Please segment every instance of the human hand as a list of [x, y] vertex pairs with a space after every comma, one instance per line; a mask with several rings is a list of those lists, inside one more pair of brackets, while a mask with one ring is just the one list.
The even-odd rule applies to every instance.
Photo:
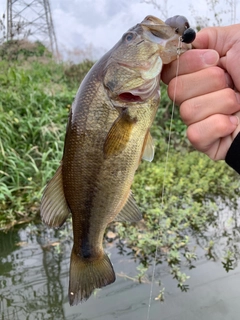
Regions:
[[196, 149], [205, 153], [213, 160], [225, 159], [228, 150], [234, 138], [240, 130], [239, 120], [240, 116], [240, 53], [240, 24], [226, 27], [215, 27], [203, 29], [198, 33], [193, 45], [196, 50], [191, 50], [183, 54], [179, 59], [179, 75], [176, 79], [176, 61], [163, 67], [162, 78], [164, 82], [168, 84], [168, 93], [171, 99], [175, 99], [176, 104], [180, 105], [180, 113], [183, 120], [188, 125], [187, 134], [188, 138]]

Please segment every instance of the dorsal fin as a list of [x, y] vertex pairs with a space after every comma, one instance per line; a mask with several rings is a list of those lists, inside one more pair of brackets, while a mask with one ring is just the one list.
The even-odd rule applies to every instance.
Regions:
[[66, 201], [63, 189], [62, 174], [62, 165], [60, 165], [54, 176], [47, 185], [44, 191], [41, 203], [40, 211], [41, 217], [44, 223], [51, 227], [57, 227], [55, 228], [61, 227], [67, 218], [70, 212], [69, 208]]

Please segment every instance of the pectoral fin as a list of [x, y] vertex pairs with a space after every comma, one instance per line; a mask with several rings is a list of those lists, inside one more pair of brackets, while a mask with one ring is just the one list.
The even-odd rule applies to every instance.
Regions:
[[41, 206], [40, 211], [41, 217], [44, 223], [51, 227], [60, 227], [64, 223], [68, 216], [70, 212], [69, 208], [66, 201], [63, 189], [62, 174], [62, 164], [58, 169], [54, 176], [47, 185], [44, 192], [41, 202]]
[[127, 201], [124, 207], [123, 208], [114, 220], [117, 221], [124, 221], [133, 222], [138, 221], [142, 219], [142, 215], [139, 209], [131, 192], [131, 190]]
[[107, 135], [104, 145], [104, 153], [105, 157], [114, 156], [112, 155], [117, 155], [122, 152], [125, 148], [130, 138], [133, 127], [137, 120], [134, 118], [133, 120], [129, 115], [127, 109], [123, 111], [122, 112], [117, 119], [116, 119]]
[[145, 138], [145, 141], [143, 146], [143, 150], [142, 159], [151, 162], [153, 160], [154, 156], [155, 148], [152, 136], [151, 136], [150, 132], [148, 132]]

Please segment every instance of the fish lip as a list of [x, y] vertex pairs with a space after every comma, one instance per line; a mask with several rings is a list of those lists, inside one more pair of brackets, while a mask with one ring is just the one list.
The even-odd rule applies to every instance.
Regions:
[[[146, 38], [146, 40], [153, 42], [157, 44], [163, 48], [165, 48], [169, 43], [173, 43], [174, 42], [179, 43], [179, 48], [177, 47], [176, 46], [176, 50], [180, 48], [180, 49], [184, 51], [181, 52], [184, 52], [192, 48], [191, 44], [183, 43], [181, 40], [181, 34], [174, 33], [171, 37], [163, 38], [158, 37], [155, 35], [149, 30], [148, 29], [145, 33], [144, 31], [144, 35]], [[167, 26], [170, 28], [172, 27]]]
[[[121, 66], [131, 69], [135, 70], [136, 69], [140, 70], [140, 72], [142, 71], [146, 71], [150, 69], [151, 68], [153, 63], [155, 63], [157, 58], [159, 57], [161, 60], [161, 57], [159, 51], [160, 50], [156, 50], [156, 51], [149, 55], [147, 60], [145, 61], [141, 61], [141, 63], [137, 64], [137, 61], [127, 63], [122, 61], [122, 60], [114, 58], [114, 62]], [[152, 61], [152, 57], [153, 58], [155, 57], [154, 61]]]
[[119, 88], [119, 90], [115, 90], [114, 92], [107, 86], [111, 99], [114, 103], [122, 103], [127, 102], [135, 104], [137, 103], [140, 104], [153, 97], [160, 97], [159, 88], [160, 77], [162, 66], [162, 61], [160, 57], [158, 52], [154, 52], [144, 64], [142, 63], [137, 66], [136, 67], [136, 63], [127, 63], [123, 61], [119, 61], [118, 59], [114, 59], [114, 62], [121, 66], [126, 67], [133, 70], [137, 68], [141, 76], [144, 81], [142, 84], [135, 87], [129, 88]]
[[[143, 21], [143, 22], [130, 29], [129, 31], [136, 30], [140, 36], [140, 43], [144, 41], [153, 43], [152, 50], [145, 61], [141, 60], [137, 61], [124, 61], [120, 58], [116, 56], [112, 57], [108, 63], [108, 65], [113, 62], [120, 66], [134, 70], [138, 69], [138, 70], [141, 75], [142, 79], [147, 81], [143, 85], [133, 88], [127, 88], [124, 90], [120, 86], [118, 90], [114, 92], [107, 86], [110, 93], [110, 97], [114, 104], [121, 104], [125, 102], [136, 103], [142, 103], [151, 98], [158, 95], [158, 88], [154, 83], [160, 76], [163, 64], [167, 64], [176, 59], [178, 55], [185, 52], [191, 48], [191, 44], [183, 43], [181, 40], [182, 33], [177, 31], [176, 28], [164, 23], [162, 20], [152, 16], [148, 16]], [[162, 61], [158, 64], [159, 68], [151, 68], [158, 59]]]
[[160, 73], [159, 75], [155, 77], [152, 79], [150, 79], [140, 86], [127, 90], [120, 91], [117, 95], [117, 99], [114, 99], [114, 104], [115, 106], [126, 102], [134, 104], [139, 104], [137, 105], [144, 103], [148, 100], [153, 97], [158, 98], [160, 97], [159, 80], [160, 82]]
[[[157, 44], [158, 48], [150, 55], [149, 54], [148, 61], [152, 56], [157, 55], [161, 58], [162, 52], [169, 45], [169, 51], [166, 51], [166, 55], [170, 52], [173, 56], [175, 52], [175, 56], [184, 52], [192, 48], [191, 44], [188, 44], [181, 41], [182, 33], [176, 33], [174, 28], [166, 24], [161, 20], [155, 17], [147, 16], [141, 23], [134, 27], [130, 29], [130, 31], [137, 28], [139, 25], [142, 29], [142, 38], [141, 42], [145, 41], [149, 41]], [[138, 68], [144, 71], [149, 68], [149, 65], [146, 61], [146, 64], [137, 65], [137, 61], [127, 63], [123, 61], [115, 56], [110, 58], [112, 59], [107, 63], [107, 67], [114, 59], [114, 62], [119, 64], [121, 66], [134, 69]], [[149, 17], [153, 17], [151, 18], [157, 19], [158, 24], [152, 24], [151, 21], [143, 22]], [[162, 34], [159, 37], [154, 34], [153, 31], [157, 31]], [[163, 64], [166, 64], [170, 62], [167, 58], [165, 63], [163, 60]]]
[[[185, 30], [181, 32], [179, 32], [182, 28], [175, 28], [172, 26], [163, 22], [163, 21], [155, 17], [151, 16], [147, 16], [140, 24], [141, 27], [143, 31], [142, 34], [143, 38], [154, 43], [158, 44], [162, 48], [160, 49], [166, 48], [169, 44], [173, 44], [174, 42], [179, 43], [178, 47], [176, 47], [176, 49], [179, 54], [184, 52], [192, 48], [191, 44], [189, 44], [182, 42], [182, 37]], [[170, 52], [173, 52], [172, 48]]]
[[[179, 45], [177, 46], [176, 47], [176, 53], [179, 55], [191, 49], [193, 45], [182, 42], [181, 38], [181, 34], [179, 37], [179, 34], [175, 34], [175, 35], [168, 39], [164, 42], [163, 46], [165, 49], [168, 45], [170, 47], [172, 44], [172, 42], [175, 42]], [[172, 48], [171, 51], [173, 50]]]

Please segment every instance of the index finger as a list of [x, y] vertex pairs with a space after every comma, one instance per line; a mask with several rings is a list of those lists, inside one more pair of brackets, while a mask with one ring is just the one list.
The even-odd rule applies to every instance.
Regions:
[[200, 70], [204, 69], [210, 66], [214, 66], [218, 64], [219, 58], [219, 54], [215, 50], [209, 49], [194, 49], [186, 52], [179, 57], [179, 61], [176, 60], [169, 64], [164, 66], [161, 75], [161, 77], [164, 83], [169, 84], [172, 78], [176, 77], [177, 67], [178, 62], [179, 64], [178, 71], [178, 75], [181, 75], [196, 72]]

